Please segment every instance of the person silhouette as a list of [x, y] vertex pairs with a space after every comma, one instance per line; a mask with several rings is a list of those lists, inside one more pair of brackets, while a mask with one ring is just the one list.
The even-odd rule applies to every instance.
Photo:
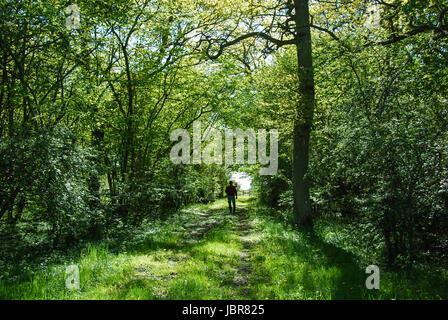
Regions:
[[229, 206], [229, 210], [231, 214], [232, 212], [232, 202], [233, 204], [233, 213], [235, 213], [236, 207], [236, 203], [235, 199], [237, 199], [237, 190], [232, 181], [230, 181], [228, 186], [226, 187], [225, 192], [226, 192]]

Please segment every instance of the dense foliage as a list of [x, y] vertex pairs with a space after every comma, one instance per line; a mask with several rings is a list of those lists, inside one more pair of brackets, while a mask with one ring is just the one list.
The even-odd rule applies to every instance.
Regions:
[[[446, 265], [448, 256], [447, 159], [447, 76], [448, 60], [446, 41], [435, 41], [432, 35], [421, 35], [385, 46], [359, 47], [358, 34], [346, 34], [336, 41], [326, 34], [318, 33], [314, 39], [316, 90], [318, 103], [312, 140], [309, 179], [311, 187], [316, 229], [325, 236], [330, 233], [334, 235], [331, 240], [340, 246], [349, 247], [361, 254], [366, 262], [384, 263], [391, 267], [408, 267], [416, 263], [436, 263], [442, 266]], [[290, 119], [293, 114], [295, 90], [293, 86], [296, 67], [294, 53], [288, 51], [277, 54], [276, 63], [260, 71], [258, 85], [264, 108], [269, 107], [269, 111], [259, 110], [287, 132], [291, 132]], [[292, 207], [290, 159], [291, 137], [285, 139], [281, 152], [289, 161], [280, 161], [281, 169], [277, 176], [261, 178], [258, 184], [262, 202], [283, 209]], [[333, 230], [327, 227], [329, 221], [334, 225]]]
[[[85, 1], [78, 3], [81, 16], [79, 28], [67, 28], [66, 0], [28, 1], [0, 1], [0, 264], [57, 249], [64, 250], [86, 241], [104, 239], [118, 234], [121, 228], [136, 227], [147, 221], [163, 218], [187, 204], [206, 203], [221, 198], [231, 170], [243, 170], [252, 175], [261, 202], [275, 208], [289, 221], [293, 222], [294, 191], [294, 146], [297, 127], [304, 123], [309, 136], [309, 165], [303, 166], [304, 180], [309, 185], [315, 231], [338, 246], [354, 248], [370, 263], [384, 263], [390, 268], [428, 262], [447, 265], [448, 261], [448, 81], [447, 4], [445, 0], [423, 1], [310, 1], [314, 74], [314, 85], [303, 85], [304, 74], [297, 56], [299, 33], [291, 24], [295, 4], [309, 4], [302, 1], [204, 1], [183, 0]], [[203, 132], [213, 127], [223, 131], [229, 128], [279, 129], [279, 170], [275, 176], [258, 176], [258, 166], [227, 166], [216, 164], [174, 165], [168, 157], [174, 142], [169, 139], [172, 129], [183, 128], [192, 133], [193, 121], [202, 120]], [[304, 90], [315, 95], [316, 102], [304, 99]], [[370, 6], [374, 5], [377, 22], [368, 16]]]
[[116, 1], [110, 4], [100, 1], [79, 3], [79, 9], [82, 17], [79, 30], [66, 28], [65, 1], [1, 1], [1, 27], [0, 164], [0, 217], [2, 264], [28, 254], [30, 247], [36, 255], [53, 248], [68, 248], [82, 241], [113, 236], [121, 225], [138, 225], [145, 219], [157, 219], [189, 203], [212, 201], [221, 196], [228, 174], [219, 166], [198, 165], [194, 167], [174, 166], [169, 159], [170, 146], [169, 133], [175, 128], [190, 128], [194, 120], [212, 121], [210, 117], [226, 105], [222, 103], [232, 92], [232, 81], [223, 77], [224, 68], [213, 69], [190, 48], [189, 35], [201, 23], [191, 19], [191, 14], [164, 3]]

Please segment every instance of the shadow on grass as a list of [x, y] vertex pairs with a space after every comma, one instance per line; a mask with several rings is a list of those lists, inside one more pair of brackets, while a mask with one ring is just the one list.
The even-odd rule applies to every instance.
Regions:
[[[340, 248], [326, 242], [316, 234], [312, 228], [292, 228], [278, 215], [269, 214], [269, 210], [257, 210], [268, 219], [264, 224], [270, 235], [263, 246], [267, 248], [271, 260], [274, 256], [279, 262], [267, 267], [274, 271], [265, 275], [283, 283], [282, 288], [275, 296], [291, 298], [306, 299], [359, 300], [368, 298], [375, 294], [373, 290], [369, 290], [364, 286], [367, 276], [364, 270], [359, 266], [355, 255]], [[283, 269], [282, 274], [274, 270], [279, 268]]]
[[[327, 297], [338, 300], [382, 299], [386, 300], [393, 299], [448, 299], [448, 277], [442, 271], [429, 267], [425, 270], [414, 268], [410, 270], [388, 270], [380, 266], [380, 289], [367, 289], [365, 283], [368, 276], [365, 271], [367, 265], [360, 265], [358, 257], [354, 254], [325, 241], [311, 229], [301, 228], [291, 229], [288, 237], [279, 237], [280, 249], [287, 257], [295, 257], [296, 261], [302, 262], [309, 270], [297, 270], [296, 285], [301, 285], [308, 292], [322, 288], [327, 291]], [[273, 232], [278, 234], [287, 228], [284, 222], [280, 218], [269, 216], [279, 229]], [[287, 263], [294, 267], [293, 261]]]
[[[307, 245], [320, 253], [323, 257], [317, 264], [318, 267], [330, 268], [330, 267], [338, 269], [338, 276], [332, 278], [333, 282], [331, 284], [333, 288], [332, 295], [332, 299], [337, 300], [353, 299], [354, 300], [366, 299], [369, 293], [365, 286], [366, 275], [365, 270], [362, 270], [357, 263], [355, 255], [324, 241], [310, 229], [299, 229], [298, 232], [301, 232], [308, 242]], [[315, 260], [311, 257], [307, 257], [310, 264], [314, 264]]]

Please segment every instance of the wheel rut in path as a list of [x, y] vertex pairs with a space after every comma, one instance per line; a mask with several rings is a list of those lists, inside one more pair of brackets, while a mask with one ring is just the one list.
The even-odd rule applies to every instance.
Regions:
[[240, 262], [237, 267], [237, 272], [235, 276], [233, 281], [235, 288], [235, 290], [240, 291], [243, 296], [249, 298], [250, 290], [250, 281], [252, 270], [252, 266], [250, 257], [252, 248], [255, 246], [255, 242], [250, 238], [252, 226], [250, 221], [248, 220], [247, 211], [244, 209], [239, 209], [236, 214], [238, 218], [237, 223], [233, 226], [233, 231], [237, 235], [242, 247], [240, 254], [241, 258]]

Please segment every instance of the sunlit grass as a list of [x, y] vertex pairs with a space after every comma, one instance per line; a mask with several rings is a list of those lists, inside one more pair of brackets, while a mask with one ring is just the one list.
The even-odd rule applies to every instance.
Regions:
[[[369, 290], [365, 288], [365, 266], [358, 266], [350, 254], [326, 242], [309, 232], [295, 230], [267, 214], [256, 205], [254, 199], [242, 196], [238, 202], [237, 214], [228, 214], [227, 201], [223, 199], [210, 204], [194, 205], [176, 214], [152, 231], [145, 232], [142, 238], [115, 254], [105, 246], [96, 245], [83, 250], [77, 258], [63, 264], [51, 265], [44, 270], [28, 274], [13, 282], [0, 282], [0, 298], [7, 299], [255, 299], [263, 300], [268, 299], [447, 299], [447, 273], [440, 277], [431, 277], [423, 273], [381, 272], [381, 290]], [[80, 288], [72, 290], [66, 288], [66, 266], [76, 264], [80, 271]], [[245, 224], [239, 224], [244, 215]]]
[[403, 299], [448, 299], [448, 279], [445, 274], [436, 280], [432, 275], [415, 271], [406, 272], [380, 272], [380, 290], [368, 290], [365, 286], [366, 275], [364, 266], [359, 266], [355, 263], [355, 259], [348, 253], [323, 241], [317, 237], [306, 232], [298, 232], [284, 225], [277, 220], [267, 216], [259, 215], [258, 232], [263, 234], [262, 240], [254, 251], [254, 298], [259, 299]]

